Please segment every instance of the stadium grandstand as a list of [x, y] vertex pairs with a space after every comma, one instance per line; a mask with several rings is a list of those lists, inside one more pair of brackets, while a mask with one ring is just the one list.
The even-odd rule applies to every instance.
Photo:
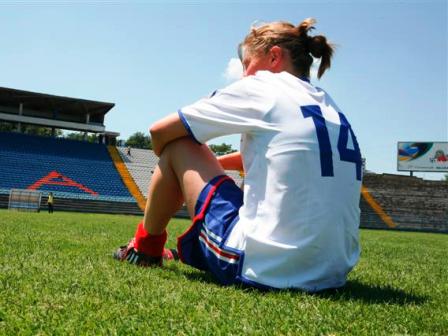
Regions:
[[[142, 215], [149, 184], [158, 160], [157, 156], [150, 150], [132, 148], [129, 154], [127, 148], [114, 146], [119, 133], [106, 131], [105, 116], [115, 105], [110, 103], [38, 93], [7, 88], [0, 88], [0, 124], [9, 124], [7, 131], [0, 131], [0, 208], [7, 208], [10, 189], [37, 190], [42, 192], [41, 208], [46, 209], [47, 196], [51, 192], [55, 195], [55, 210], [86, 212], [135, 214]], [[444, 181], [427, 181], [416, 177], [388, 174], [376, 174], [365, 171], [360, 203], [362, 227], [369, 228], [448, 232], [448, 183]], [[73, 140], [57, 137], [57, 130], [69, 130], [97, 134], [97, 143]], [[51, 129], [50, 136], [39, 136], [22, 133], [28, 124]], [[240, 186], [244, 182], [238, 172], [226, 171]], [[177, 213], [177, 217], [188, 217], [185, 207]]]
[[[51, 95], [7, 88], [0, 88], [0, 123], [9, 125], [13, 132], [0, 132], [0, 206], [5, 207], [11, 188], [38, 190], [43, 192], [42, 205], [45, 209], [48, 193], [53, 191], [56, 201], [56, 209], [89, 212], [130, 213], [141, 214], [141, 209], [123, 181], [111, 158], [107, 145], [114, 145], [119, 133], [107, 131], [104, 123], [105, 115], [113, 108], [115, 104], [96, 101]], [[70, 130], [96, 134], [99, 144], [66, 139], [56, 137], [57, 130]], [[38, 126], [51, 129], [51, 137], [36, 136], [22, 133], [22, 130], [28, 125]]]

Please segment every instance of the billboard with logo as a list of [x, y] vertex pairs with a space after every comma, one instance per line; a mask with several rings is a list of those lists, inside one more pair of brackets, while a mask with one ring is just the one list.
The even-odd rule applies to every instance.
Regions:
[[448, 142], [398, 142], [397, 161], [397, 171], [411, 171], [434, 172], [448, 172]]

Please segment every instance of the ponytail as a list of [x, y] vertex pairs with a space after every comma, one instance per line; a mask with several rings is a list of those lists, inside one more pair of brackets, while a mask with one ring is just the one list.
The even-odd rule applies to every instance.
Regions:
[[313, 57], [321, 59], [320, 65], [318, 71], [318, 78], [320, 79], [323, 74], [326, 70], [330, 68], [331, 64], [331, 60], [333, 53], [333, 47], [329, 44], [324, 36], [320, 35], [310, 38], [309, 47], [309, 51]]
[[[333, 55], [334, 47], [328, 43], [326, 37], [322, 35], [313, 36], [309, 36], [307, 33], [315, 29], [314, 25], [317, 21], [313, 18], [308, 18], [301, 22], [296, 28], [298, 33], [298, 38], [303, 41], [304, 49], [302, 52], [309, 53], [315, 58], [321, 59], [320, 65], [318, 71], [319, 80], [326, 70], [330, 68], [331, 64], [331, 59]], [[299, 69], [301, 66], [298, 63]]]

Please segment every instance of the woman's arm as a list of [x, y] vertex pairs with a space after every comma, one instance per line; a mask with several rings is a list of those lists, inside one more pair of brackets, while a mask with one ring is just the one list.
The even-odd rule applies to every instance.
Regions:
[[232, 153], [217, 157], [218, 161], [225, 170], [234, 170], [243, 171], [243, 167], [242, 160], [240, 152], [234, 152], [236, 153]]
[[[176, 112], [158, 121], [152, 125], [150, 129], [152, 146], [154, 153], [159, 157], [167, 143], [182, 137], [189, 136], [189, 134]], [[218, 157], [217, 160], [225, 170], [234, 170], [243, 171], [243, 167], [241, 155], [239, 152], [235, 152]]]
[[180, 119], [177, 113], [174, 113], [154, 123], [150, 128], [151, 138], [154, 153], [159, 157], [165, 146], [170, 142], [179, 138], [184, 137], [189, 135], [184, 125]]

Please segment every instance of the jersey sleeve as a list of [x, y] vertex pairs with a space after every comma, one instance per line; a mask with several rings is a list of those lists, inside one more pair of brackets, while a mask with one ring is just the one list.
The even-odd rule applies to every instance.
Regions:
[[178, 111], [181, 120], [189, 133], [197, 142], [202, 143], [214, 138], [226, 135], [235, 134], [242, 134], [265, 130], [274, 130], [275, 126], [267, 121], [266, 115], [274, 106], [275, 100], [266, 83], [254, 76], [250, 76], [239, 81], [221, 90], [216, 91], [210, 98], [202, 99], [191, 105], [184, 107]]

